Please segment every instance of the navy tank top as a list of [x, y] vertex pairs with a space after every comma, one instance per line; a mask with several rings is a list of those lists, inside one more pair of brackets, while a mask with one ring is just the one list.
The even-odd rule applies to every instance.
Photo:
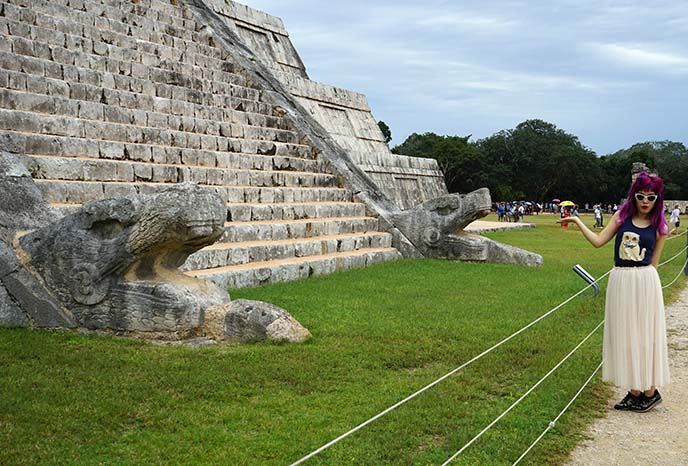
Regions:
[[616, 267], [637, 267], [650, 265], [656, 244], [656, 230], [652, 225], [642, 228], [635, 226], [630, 218], [619, 226], [615, 239], [614, 262]]

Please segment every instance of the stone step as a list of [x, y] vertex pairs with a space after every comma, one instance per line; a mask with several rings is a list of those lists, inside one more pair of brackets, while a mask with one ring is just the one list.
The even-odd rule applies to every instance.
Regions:
[[181, 270], [186, 271], [223, 267], [264, 261], [268, 258], [276, 260], [319, 255], [360, 250], [366, 248], [390, 248], [392, 244], [392, 235], [384, 232], [367, 232], [350, 234], [320, 236], [313, 238], [302, 238], [278, 241], [254, 241], [238, 243], [217, 243], [198, 251], [189, 257]]
[[323, 236], [360, 233], [380, 230], [380, 224], [378, 218], [360, 216], [358, 217], [340, 217], [309, 219], [263, 221], [241, 222], [226, 222], [225, 227], [225, 232], [219, 241], [225, 243], [257, 241], [280, 241], [289, 239], [312, 238]]
[[257, 172], [261, 172], [266, 176], [291, 173], [293, 177], [301, 177], [297, 185], [310, 186], [331, 186], [334, 175], [329, 173], [329, 165], [325, 162], [314, 161], [278, 156], [258, 156], [229, 152], [183, 149], [178, 149], [152, 144], [132, 144], [115, 142], [95, 141], [83, 138], [29, 134], [17, 131], [0, 130], [0, 140], [8, 141], [7, 148], [11, 145], [16, 153], [26, 154], [26, 162], [35, 167], [34, 171], [45, 174], [45, 178], [82, 180], [123, 181], [133, 181], [137, 180], [174, 183], [193, 178], [200, 183], [223, 184], [225, 178], [230, 180], [227, 184], [236, 184], [235, 179], [241, 180]]
[[[276, 157], [265, 157], [263, 166], [242, 162], [239, 154], [227, 154], [231, 157], [214, 157], [221, 155], [207, 152], [188, 154], [182, 151], [182, 158], [174, 161], [179, 163], [169, 163], [164, 160], [154, 160], [144, 161], [103, 159], [74, 155], [66, 145], [73, 145], [75, 141], [67, 139], [57, 140], [53, 138], [52, 142], [60, 145], [67, 150], [32, 146], [32, 142], [28, 142], [28, 150], [24, 151], [23, 161], [36, 178], [63, 180], [92, 181], [114, 181], [127, 182], [142, 181], [170, 183], [193, 181], [203, 184], [218, 185], [236, 185], [244, 180], [269, 177], [274, 177], [276, 185], [283, 185], [280, 177], [288, 175], [287, 180], [303, 186], [330, 186], [334, 184], [332, 175], [325, 170], [325, 163], [302, 168], [318, 169], [320, 171], [302, 170], [298, 161]], [[47, 152], [53, 151], [59, 154], [53, 155], [31, 154], [43, 150]], [[136, 147], [156, 150], [157, 146], [139, 145]], [[214, 161], [220, 162], [220, 166], [208, 165]], [[0, 130], [0, 139], [7, 133]], [[247, 181], [247, 185], [255, 184]], [[133, 153], [127, 151], [128, 156]]]
[[344, 202], [308, 202], [304, 203], [228, 203], [227, 221], [234, 222], [269, 221], [312, 219], [317, 219], [337, 217], [356, 217], [365, 215], [366, 207], [364, 203]]
[[[74, 181], [34, 179], [48, 203], [79, 204], [95, 199], [118, 197], [136, 193], [145, 194], [158, 192], [162, 189], [166, 189], [176, 183], [136, 183], [114, 182], [84, 181]], [[204, 185], [216, 189], [222, 198], [228, 194], [231, 187]], [[292, 186], [286, 186], [281, 189], [292, 189]], [[240, 183], [233, 187], [246, 186]], [[273, 184], [265, 187], [275, 187]], [[253, 185], [254, 188], [263, 187]], [[318, 189], [313, 187], [307, 189]]]
[[342, 252], [313, 256], [257, 262], [239, 265], [188, 271], [188, 275], [209, 280], [226, 289], [235, 289], [259, 286], [264, 284], [286, 282], [306, 278], [312, 275], [323, 275], [355, 268], [364, 267], [390, 260], [400, 259], [401, 255], [397, 249], [391, 248], [370, 248], [347, 252]]
[[[140, 181], [146, 181], [163, 184], [173, 184], [183, 182], [190, 182], [212, 186], [226, 186], [287, 187], [291, 186], [314, 187], [336, 187], [337, 179], [334, 175], [302, 172], [255, 170], [222, 169], [218, 168], [153, 164], [102, 161], [80, 158], [21, 156], [36, 180], [67, 181], [88, 183], [111, 182], [119, 182], [130, 183]], [[50, 199], [55, 202], [71, 202], [65, 199]], [[84, 202], [73, 200], [72, 202]]]
[[[377, 231], [380, 225], [378, 218], [362, 216], [352, 216], [350, 217], [333, 217], [258, 221], [226, 222], [224, 236], [220, 239], [220, 243], [229, 243], [255, 241], [282, 241], [290, 239], [311, 238], [322, 236], [345, 234], [354, 234]], [[83, 204], [79, 203], [52, 202], [48, 205], [54, 208], [58, 215], [63, 216], [76, 211]], [[141, 193], [152, 193], [157, 191], [144, 189]], [[99, 199], [103, 197], [94, 198]]]
[[[298, 202], [351, 202], [353, 196], [351, 192], [344, 188], [326, 188], [314, 187], [310, 188], [296, 187], [259, 187], [241, 186], [219, 187], [203, 186], [207, 189], [212, 189], [218, 193], [224, 202], [233, 203], [245, 202], [249, 203]], [[154, 193], [169, 188], [170, 184], [150, 183], [108, 183], [104, 189], [106, 197], [115, 197], [138, 194]], [[53, 207], [61, 211], [70, 212], [80, 207], [81, 203], [53, 202]], [[60, 182], [52, 182], [48, 180], [37, 180], [38, 185], [55, 183], [59, 185]], [[44, 192], [48, 190], [45, 186]], [[65, 188], [60, 185], [62, 190]]]
[[[169, 134], [166, 138], [178, 140], [185, 134], [186, 140], [203, 135], [227, 138], [227, 146], [233, 147], [236, 140], [250, 140], [263, 143], [260, 148], [264, 151], [276, 151], [276, 145], [268, 146], [265, 142], [287, 143], [299, 146], [300, 134], [289, 129], [286, 120], [254, 114], [246, 114], [239, 118], [239, 112], [228, 112], [223, 103], [219, 101], [217, 111], [219, 119], [208, 119], [195, 116], [182, 116], [171, 113], [174, 100], [155, 97], [152, 102], [152, 108], [150, 101], [134, 108], [129, 108], [119, 105], [121, 101], [116, 91], [107, 91], [96, 87], [90, 90], [90, 95], [85, 92], [75, 92], [73, 88], [60, 90], [56, 88], [64, 85], [63, 81], [57, 79], [37, 77], [20, 71], [5, 70], [4, 75], [8, 79], [0, 79], [0, 108], [17, 111], [137, 126], [143, 131], [166, 130]], [[107, 103], [102, 102], [104, 92], [108, 92]], [[96, 100], [99, 89], [101, 98]], [[135, 102], [136, 94], [128, 93], [132, 95]], [[17, 90], [9, 86], [22, 88]]]
[[[77, 139], [88, 139], [91, 145], [98, 144], [107, 147], [99, 149], [108, 158], [122, 158], [123, 144], [154, 144], [176, 150], [189, 149], [223, 153], [227, 152], [242, 153], [261, 156], [278, 156], [303, 159], [313, 159], [317, 157], [309, 146], [287, 142], [253, 139], [245, 133], [243, 138], [211, 134], [200, 134], [154, 127], [142, 126], [68, 116], [53, 115], [29, 111], [13, 110], [14, 102], [0, 102], [0, 106], [9, 108], [0, 108], [0, 130], [14, 131], [44, 136], [67, 137]], [[150, 150], [142, 155], [151, 157]], [[84, 151], [81, 147], [86, 143], [82, 141], [78, 148]], [[264, 128], [253, 128], [258, 132]]]
[[[279, 222], [295, 220], [305, 220], [365, 217], [365, 204], [350, 202], [329, 202], [288, 203], [257, 204], [237, 203], [227, 203], [227, 221], [231, 224], [235, 223], [266, 222]], [[55, 203], [49, 204], [64, 215], [75, 212], [83, 204]]]
[[[70, 82], [68, 87], [53, 83], [53, 91], [77, 93], [87, 96], [84, 100], [113, 99], [113, 92], [94, 94], [94, 88], [120, 92], [120, 101], [129, 102], [128, 108], [141, 107], [141, 102], [150, 104], [150, 97], [155, 96], [176, 101], [180, 109], [185, 103], [194, 106], [214, 106], [262, 115], [261, 119], [268, 120], [276, 117], [272, 104], [264, 102], [260, 90], [250, 87], [243, 76], [234, 73], [217, 70], [208, 70], [205, 63], [195, 65], [172, 58], [164, 59], [155, 54], [142, 52], [136, 42], [132, 46], [119, 49], [112, 45], [93, 41], [89, 38], [79, 37], [70, 40], [68, 36], [56, 38], [48, 37], [43, 40], [42, 36], [52, 34], [48, 31], [39, 34], [36, 27], [1, 18], [0, 30], [9, 30], [11, 35], [4, 36], [0, 49], [0, 61], [3, 69], [26, 72], [35, 78], [44, 76], [50, 78]], [[89, 44], [96, 47], [100, 44], [111, 56], [105, 57], [90, 51], [80, 51], [80, 44], [64, 45], [69, 41]], [[231, 62], [219, 61], [221, 67], [234, 69]]]
[[131, 63], [144, 63], [151, 65], [167, 60], [181, 63], [186, 67], [194, 65], [207, 69], [227, 71], [226, 60], [228, 53], [215, 45], [213, 40], [203, 33], [190, 12], [186, 11], [188, 17], [180, 20], [179, 26], [168, 23], [151, 10], [134, 4], [140, 1], [121, 2], [118, 6], [99, 5], [91, 0], [87, 10], [73, 9], [48, 0], [32, 0], [30, 6], [24, 2], [0, 2], [5, 8], [4, 15], [10, 34], [33, 39], [42, 39], [54, 45], [62, 46], [71, 51], [93, 54], [102, 59], [120, 57]]
[[[150, 183], [138, 182], [134, 183], [116, 182], [88, 182], [47, 180], [35, 179], [47, 202], [59, 204], [80, 204], [95, 199], [118, 197], [136, 194], [153, 194], [169, 188], [172, 183]], [[203, 185], [200, 187], [215, 190], [224, 202], [300, 202], [323, 201], [347, 201], [352, 199], [352, 192], [344, 188], [316, 187], [267, 187], [241, 186], [213, 186]]]

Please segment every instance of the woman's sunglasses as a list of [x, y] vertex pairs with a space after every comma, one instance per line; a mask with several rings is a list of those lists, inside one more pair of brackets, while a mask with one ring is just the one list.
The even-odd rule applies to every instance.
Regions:
[[638, 201], [642, 201], [646, 199], [650, 202], [655, 202], [658, 196], [654, 194], [647, 195], [640, 193], [635, 193], [635, 199]]

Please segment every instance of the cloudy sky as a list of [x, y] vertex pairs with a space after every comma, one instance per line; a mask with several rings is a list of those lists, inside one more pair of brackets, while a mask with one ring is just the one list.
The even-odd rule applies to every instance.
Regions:
[[688, 143], [688, 1], [561, 0], [544, 1], [480, 0], [453, 1], [355, 0], [339, 1], [293, 0], [245, 0], [245, 4], [281, 18], [312, 79], [366, 94], [376, 120], [384, 120], [390, 127], [394, 138], [391, 145], [399, 144], [414, 131], [482, 138], [531, 118], [542, 118], [579, 137], [582, 143], [602, 156], [641, 141], [666, 139]]

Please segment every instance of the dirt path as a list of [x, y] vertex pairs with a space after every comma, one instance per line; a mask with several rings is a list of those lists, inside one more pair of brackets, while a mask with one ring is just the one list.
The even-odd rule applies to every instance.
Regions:
[[[605, 466], [609, 465], [630, 466], [640, 465], [663, 466], [688, 466], [688, 286], [680, 294], [678, 300], [666, 309], [669, 344], [670, 367], [672, 380], [670, 385], [662, 389], [663, 403], [654, 410], [644, 414], [616, 411], [612, 408], [616, 400], [610, 400], [608, 415], [591, 426], [587, 433], [592, 439], [583, 443], [573, 452], [568, 466]], [[625, 393], [618, 390], [615, 398], [620, 399]]]

